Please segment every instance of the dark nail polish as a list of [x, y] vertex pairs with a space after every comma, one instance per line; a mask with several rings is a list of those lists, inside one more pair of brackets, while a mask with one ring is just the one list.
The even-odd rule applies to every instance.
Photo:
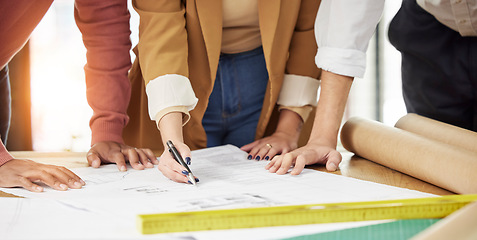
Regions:
[[189, 174], [189, 172], [185, 170], [184, 171], [183, 169], [182, 174], [187, 175]]
[[260, 160], [260, 156], [258, 156], [254, 159], [258, 161]]
[[252, 159], [252, 155], [248, 155], [248, 160], [251, 160]]
[[187, 164], [190, 165], [191, 165], [191, 158], [190, 157], [186, 157], [185, 159]]
[[266, 155], [265, 160], [269, 160], [269, 156], [267, 156]]
[[191, 184], [193, 183], [189, 180], [188, 183]]
[[197, 178], [195, 178], [196, 182], [199, 182], [199, 179]]

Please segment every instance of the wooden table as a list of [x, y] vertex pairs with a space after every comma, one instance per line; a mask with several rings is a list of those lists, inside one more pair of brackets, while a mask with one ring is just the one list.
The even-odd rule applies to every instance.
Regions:
[[[420, 180], [399, 172], [354, 155], [355, 154], [343, 150], [342, 152], [343, 160], [335, 174], [378, 183], [399, 187], [411, 189], [439, 195], [445, 195], [454, 194], [454, 193]], [[52, 153], [40, 152], [28, 152], [18, 151], [10, 153], [16, 158], [29, 159], [42, 163], [64, 166], [69, 168], [88, 167], [88, 164], [86, 158], [86, 153], [82, 152], [56, 152]], [[326, 171], [325, 166], [310, 166], [310, 168], [320, 171]], [[14, 196], [0, 191], [0, 197], [16, 197]]]

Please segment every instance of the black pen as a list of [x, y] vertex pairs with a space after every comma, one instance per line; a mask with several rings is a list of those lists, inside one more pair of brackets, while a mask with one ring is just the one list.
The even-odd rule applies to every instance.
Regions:
[[184, 161], [178, 151], [173, 144], [171, 140], [168, 140], [167, 143], [166, 143], [169, 149], [169, 151], [172, 155], [175, 160], [184, 167], [185, 167], [188, 172], [187, 177], [192, 184], [195, 185], [196, 185], [196, 181], [194, 176], [188, 166]]

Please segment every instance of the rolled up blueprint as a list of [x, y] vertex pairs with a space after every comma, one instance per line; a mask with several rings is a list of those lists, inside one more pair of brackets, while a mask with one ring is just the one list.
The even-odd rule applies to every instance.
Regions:
[[374, 121], [364, 119], [355, 117], [348, 120], [344, 125], [341, 131], [341, 141], [343, 145], [347, 150], [367, 159], [443, 188], [461, 194], [466, 194], [477, 193], [477, 153], [458, 147], [434, 140], [409, 132]]
[[460, 147], [477, 153], [477, 133], [469, 130], [421, 116], [416, 114], [410, 113], [400, 118], [395, 125], [395, 127], [423, 136], [429, 139], [437, 140], [437, 141]]

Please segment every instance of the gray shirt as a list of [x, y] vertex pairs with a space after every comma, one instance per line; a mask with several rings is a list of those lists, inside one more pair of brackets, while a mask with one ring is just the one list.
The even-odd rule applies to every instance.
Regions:
[[417, 0], [417, 3], [425, 10], [431, 14], [440, 22], [450, 28], [460, 33], [461, 36], [477, 36], [477, 0]]

